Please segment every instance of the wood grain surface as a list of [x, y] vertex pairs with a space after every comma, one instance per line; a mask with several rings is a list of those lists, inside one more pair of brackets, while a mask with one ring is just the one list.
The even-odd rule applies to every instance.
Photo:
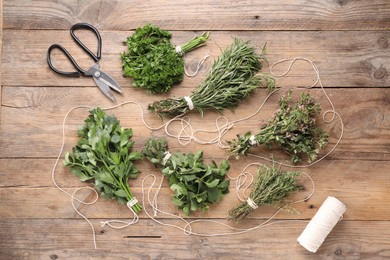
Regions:
[[[270, 1], [260, 0], [236, 1], [130, 1], [117, 0], [113, 1], [45, 1], [1, 0], [0, 60], [0, 259], [269, 259], [388, 259], [390, 255], [390, 73], [390, 2], [383, 0]], [[305, 171], [315, 182], [315, 192], [311, 198], [293, 206], [299, 214], [283, 211], [276, 215], [273, 224], [244, 234], [211, 237], [207, 235], [232, 231], [214, 220], [243, 229], [252, 228], [268, 220], [277, 211], [273, 206], [260, 207], [245, 222], [235, 225], [227, 221], [228, 211], [239, 202], [235, 190], [235, 181], [230, 182], [230, 192], [207, 212], [195, 212], [185, 219], [200, 221], [192, 226], [200, 235], [189, 236], [169, 225], [186, 226], [179, 218], [159, 213], [155, 218], [166, 226], [153, 221], [146, 213], [154, 214], [147, 204], [137, 224], [118, 231], [100, 223], [111, 219], [128, 220], [133, 216], [126, 206], [101, 198], [93, 205], [85, 205], [75, 202], [75, 207], [90, 220], [96, 233], [97, 249], [94, 249], [91, 226], [72, 208], [71, 198], [55, 187], [52, 177], [61, 188], [70, 193], [89, 184], [81, 182], [62, 166], [63, 153], [59, 154], [62, 142], [63, 118], [69, 110], [78, 106], [109, 107], [113, 105], [100, 91], [91, 78], [66, 78], [52, 72], [47, 65], [47, 48], [54, 43], [59, 43], [68, 49], [82, 67], [90, 67], [91, 61], [71, 39], [68, 28], [80, 21], [91, 23], [101, 31], [103, 44], [101, 68], [116, 79], [123, 89], [123, 95], [116, 95], [118, 102], [133, 102], [108, 111], [121, 121], [122, 125], [134, 129], [135, 150], [141, 150], [146, 140], [152, 136], [167, 136], [163, 130], [150, 130], [143, 125], [141, 114], [150, 126], [156, 127], [166, 122], [146, 109], [149, 103], [165, 98], [187, 96], [206, 78], [214, 61], [235, 37], [249, 40], [259, 51], [266, 43], [269, 63], [264, 65], [263, 72], [271, 73], [272, 64], [283, 59], [303, 57], [313, 60], [318, 67], [323, 85], [343, 123], [337, 118], [328, 124], [320, 118], [331, 106], [321, 88], [303, 89], [315, 83], [316, 76], [309, 64], [302, 61], [296, 62], [286, 77], [275, 77], [279, 90], [269, 97], [260, 111], [256, 112], [270, 92], [264, 89], [257, 90], [234, 111], [224, 111], [223, 115], [231, 122], [253, 114], [249, 120], [236, 123], [222, 139], [222, 143], [248, 131], [256, 132], [274, 116], [279, 98], [292, 88], [294, 98], [305, 90], [321, 103], [322, 113], [316, 120], [330, 133], [329, 143], [319, 155], [323, 156], [336, 145], [343, 129], [342, 140], [330, 155], [315, 165], [285, 169]], [[122, 43], [138, 27], [150, 22], [172, 32], [172, 42], [178, 45], [204, 31], [211, 31], [211, 37], [207, 44], [185, 56], [187, 71], [194, 71], [199, 60], [206, 55], [210, 55], [196, 77], [187, 77], [168, 94], [150, 95], [131, 86], [132, 79], [123, 77], [119, 55], [127, 48]], [[295, 241], [328, 196], [333, 196], [346, 203], [347, 211], [315, 255], [310, 253]], [[174, 138], [168, 138], [170, 152], [186, 152], [204, 151], [205, 162], [220, 161], [227, 158], [227, 152], [216, 144], [204, 145], [193, 142], [183, 146]], [[146, 202], [145, 193], [152, 183], [147, 174], [154, 174], [159, 182], [162, 174], [144, 159], [136, 164], [142, 175], [129, 182], [134, 194], [141, 202]], [[88, 108], [77, 108], [71, 112], [64, 126], [64, 151], [69, 151], [77, 141], [77, 131], [88, 113]], [[216, 130], [216, 119], [222, 114], [208, 110], [203, 118], [194, 112], [188, 114], [194, 129]], [[165, 180], [159, 196], [159, 208], [178, 216], [183, 215], [171, 202], [172, 192]], [[230, 175], [235, 178], [250, 162], [268, 163], [253, 156], [230, 159]], [[289, 157], [279, 151], [258, 147], [252, 154], [289, 163]], [[291, 200], [304, 199], [313, 189], [311, 181], [303, 175], [298, 179], [305, 189], [290, 196]], [[71, 69], [64, 56], [53, 51], [54, 63], [64, 69]], [[75, 197], [87, 201], [94, 201], [96, 194], [90, 190], [80, 190]], [[96, 48], [96, 39], [85, 33], [82, 38], [89, 47]], [[287, 62], [273, 67], [274, 74], [281, 74], [289, 68]], [[170, 133], [177, 135], [181, 124], [175, 122], [169, 126]], [[196, 136], [208, 140], [216, 137], [215, 132]], [[61, 159], [51, 175], [58, 155]], [[247, 169], [255, 175], [256, 166]], [[156, 190], [156, 184], [151, 190], [151, 196]]]

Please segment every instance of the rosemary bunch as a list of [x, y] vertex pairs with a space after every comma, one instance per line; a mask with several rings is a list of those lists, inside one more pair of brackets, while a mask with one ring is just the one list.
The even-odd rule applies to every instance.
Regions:
[[209, 33], [204, 33], [187, 42], [181, 46], [180, 50], [176, 50], [175, 46], [170, 42], [172, 36], [170, 32], [161, 29], [150, 24], [148, 24], [141, 28], [137, 28], [135, 32], [127, 38], [126, 42], [128, 50], [121, 54], [122, 65], [124, 76], [134, 78], [133, 85], [134, 87], [146, 89], [148, 93], [156, 93], [167, 92], [171, 89], [173, 85], [179, 82], [183, 79], [184, 71], [184, 61], [182, 55], [204, 45], [209, 36]]
[[274, 117], [258, 134], [254, 135], [249, 132], [245, 133], [244, 136], [237, 135], [237, 139], [228, 141], [229, 146], [228, 150], [229, 154], [235, 156], [246, 155], [250, 147], [264, 144], [271, 149], [273, 144], [278, 144], [282, 150], [289, 154], [293, 163], [298, 163], [302, 161], [302, 157], [306, 156], [308, 162], [313, 162], [317, 157], [320, 151], [328, 142], [328, 135], [326, 131], [316, 126], [316, 121], [315, 116], [319, 114], [321, 110], [319, 103], [312, 99], [308, 93], [302, 93], [296, 104], [292, 102], [291, 91], [285, 96], [280, 98], [279, 103], [279, 108], [276, 112]]
[[[264, 74], [256, 75], [262, 67], [261, 61], [266, 61], [266, 51], [264, 46], [261, 54], [257, 55], [254, 48], [248, 42], [236, 38], [231, 46], [228, 47], [218, 58], [212, 66], [211, 71], [207, 77], [189, 97], [195, 109], [203, 116], [205, 110], [212, 109], [220, 111], [226, 109], [234, 110], [242, 99], [249, 97], [250, 93], [261, 86], [266, 86], [270, 89], [274, 88], [274, 79]], [[174, 98], [153, 102], [155, 103], [149, 104], [148, 109], [162, 116], [176, 116], [188, 112], [191, 108], [185, 98]]]
[[155, 165], [160, 167], [164, 176], [168, 177], [170, 189], [175, 192], [171, 201], [188, 216], [191, 211], [198, 210], [207, 211], [210, 204], [217, 202], [228, 192], [229, 180], [225, 179], [225, 175], [229, 169], [229, 163], [224, 159], [219, 166], [213, 161], [209, 166], [203, 162], [203, 154], [201, 150], [194, 154], [190, 153], [186, 154], [180, 153], [176, 153], [172, 154], [168, 153], [168, 146], [165, 138], [152, 138], [147, 141], [142, 154]]
[[246, 218], [259, 206], [264, 205], [274, 205], [280, 208], [283, 201], [293, 192], [302, 189], [302, 187], [296, 183], [296, 178], [302, 173], [298, 172], [283, 172], [280, 168], [276, 168], [274, 165], [270, 168], [264, 165], [259, 168], [259, 169], [252, 185], [252, 190], [249, 196], [250, 202], [244, 202], [238, 205], [229, 211], [229, 219], [237, 223]]

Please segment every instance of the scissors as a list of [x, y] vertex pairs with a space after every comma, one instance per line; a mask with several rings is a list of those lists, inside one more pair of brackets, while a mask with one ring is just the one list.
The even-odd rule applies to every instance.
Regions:
[[[93, 59], [95, 63], [87, 70], [82, 69], [75, 60], [65, 48], [59, 44], [55, 44], [51, 45], [48, 49], [47, 56], [47, 61], [50, 68], [55, 72], [61, 75], [69, 77], [76, 77], [83, 76], [92, 77], [99, 88], [106, 96], [114, 102], [116, 102], [116, 99], [111, 90], [112, 89], [119, 93], [122, 93], [121, 88], [117, 82], [110, 76], [104, 72], [100, 70], [99, 61], [101, 57], [102, 40], [99, 31], [95, 27], [87, 23], [77, 23], [70, 28], [70, 33], [74, 41]], [[84, 29], [92, 31], [96, 35], [98, 43], [97, 49], [97, 53], [95, 54], [84, 45], [74, 33], [77, 29]], [[68, 59], [77, 71], [62, 71], [54, 67], [51, 61], [51, 53], [53, 49], [57, 49], [61, 51]]]

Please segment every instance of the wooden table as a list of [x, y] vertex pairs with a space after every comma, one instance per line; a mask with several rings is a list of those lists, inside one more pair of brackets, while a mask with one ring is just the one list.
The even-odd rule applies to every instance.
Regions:
[[[390, 257], [390, 112], [389, 108], [390, 96], [390, 2], [385, 0], [273, 1], [122, 1], [48, 1], [2, 0], [2, 10], [0, 161], [0, 259], [158, 259], [162, 258], [199, 259], [319, 259], [377, 259]], [[187, 236], [181, 231], [167, 226], [161, 226], [142, 213], [137, 224], [121, 230], [100, 226], [101, 221], [109, 219], [129, 219], [133, 216], [124, 205], [102, 199], [93, 205], [74, 204], [80, 212], [89, 218], [96, 231], [97, 250], [94, 250], [91, 226], [72, 209], [71, 199], [53, 185], [51, 174], [61, 146], [62, 121], [66, 113], [73, 107], [81, 105], [107, 107], [113, 104], [102, 95], [91, 78], [64, 78], [52, 72], [46, 64], [46, 50], [53, 43], [62, 43], [85, 67], [90, 64], [88, 57], [73, 43], [68, 30], [74, 24], [81, 21], [93, 24], [101, 31], [103, 42], [102, 69], [114, 77], [124, 89], [124, 96], [118, 96], [118, 102], [136, 101], [144, 108], [152, 101], [172, 96], [184, 96], [194, 90], [207, 74], [214, 59], [237, 37], [250, 41], [259, 49], [267, 42], [269, 64], [286, 58], [305, 57], [317, 63], [324, 87], [344, 121], [344, 136], [334, 152], [320, 162], [302, 170], [311, 175], [316, 185], [315, 193], [310, 199], [294, 206], [300, 215], [281, 212], [275, 220], [289, 220], [243, 234], [219, 237]], [[211, 31], [211, 38], [207, 45], [185, 56], [187, 68], [191, 71], [207, 51], [211, 55], [196, 78], [187, 78], [170, 93], [159, 96], [151, 95], [131, 87], [131, 79], [123, 77], [119, 55], [126, 48], [122, 43], [134, 30], [149, 22], [172, 32], [174, 44], [179, 44], [204, 31]], [[338, 223], [316, 254], [311, 254], [295, 241], [328, 196], [335, 196], [346, 204], [347, 210], [342, 221]], [[242, 123], [237, 123], [222, 140], [228, 140], [248, 130], [255, 131], [271, 118], [277, 106], [277, 99], [290, 88], [308, 86], [315, 82], [315, 74], [307, 62], [297, 62], [288, 76], [276, 79], [280, 91], [270, 98], [258, 115]], [[139, 107], [133, 105], [125, 105], [108, 112], [119, 118], [123, 125], [134, 129], [135, 150], [141, 150], [149, 136], [165, 136], [163, 131], [150, 131], [142, 124]], [[193, 213], [189, 219], [216, 220], [226, 223], [227, 211], [238, 202], [232, 180], [229, 194], [206, 213]], [[203, 150], [207, 162], [213, 159], [220, 162], [227, 154], [216, 145], [202, 145], [194, 143], [182, 146], [174, 138], [169, 138], [171, 152], [192, 152]], [[87, 109], [78, 109], [70, 114], [65, 126], [65, 151], [69, 150], [77, 142], [76, 131], [87, 114]], [[223, 112], [231, 121], [255, 112], [267, 94], [267, 90], [259, 90], [249, 99], [244, 101], [235, 112]], [[63, 167], [61, 162], [55, 170], [55, 181], [70, 194], [77, 188], [86, 186]], [[134, 194], [141, 200], [141, 183], [146, 174], [153, 173], [159, 179], [162, 174], [145, 160], [137, 164], [142, 173], [137, 180], [131, 182]], [[247, 228], [256, 226], [269, 218], [276, 209], [272, 207], [260, 207], [249, 219], [236, 227]], [[218, 113], [208, 112], [202, 120], [197, 113], [189, 113], [194, 128], [214, 128]], [[174, 214], [181, 214], [170, 202], [171, 191], [165, 181], [159, 199], [159, 208]], [[341, 133], [340, 123], [337, 119], [329, 124], [320, 123], [329, 131], [330, 141], [322, 155], [333, 147]], [[231, 159], [231, 176], [237, 176], [248, 163], [259, 161], [254, 158], [242, 158], [238, 160]], [[193, 227], [198, 232], [227, 232], [227, 228], [211, 222], [203, 222]], [[307, 91], [320, 101], [323, 111], [331, 108], [318, 86]], [[145, 120], [153, 127], [163, 123], [157, 116], [145, 111]], [[156, 218], [166, 224], [184, 225], [180, 220], [159, 214]], [[293, 195], [292, 199], [302, 198], [311, 191], [310, 182], [302, 179], [306, 191]], [[83, 191], [77, 196], [87, 201], [93, 200], [94, 193]], [[274, 69], [279, 74], [288, 67], [285, 62]], [[95, 45], [95, 38], [86, 36], [86, 44]], [[259, 154], [270, 157], [271, 151], [259, 150]], [[280, 160], [289, 160], [285, 156], [272, 152]], [[250, 170], [253, 174], [257, 170], [253, 166]], [[295, 89], [294, 94], [304, 91]]]

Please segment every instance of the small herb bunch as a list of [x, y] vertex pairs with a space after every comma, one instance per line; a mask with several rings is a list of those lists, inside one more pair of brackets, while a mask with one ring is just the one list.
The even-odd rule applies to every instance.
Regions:
[[191, 211], [201, 210], [203, 212], [208, 210], [210, 204], [217, 202], [222, 198], [224, 194], [228, 193], [229, 180], [224, 178], [229, 168], [229, 163], [224, 159], [218, 167], [214, 161], [209, 165], [204, 164], [202, 157], [203, 155], [202, 151], [199, 151], [195, 154], [190, 153], [186, 154], [181, 153], [169, 154], [167, 141], [163, 138], [152, 138], [146, 142], [143, 154], [146, 158], [156, 166], [160, 166], [164, 176], [168, 177], [170, 189], [175, 192], [171, 201], [188, 216]]
[[257, 169], [258, 171], [253, 183], [253, 187], [248, 200], [235, 207], [229, 211], [229, 219], [236, 223], [237, 223], [246, 218], [260, 205], [274, 205], [279, 208], [282, 208], [282, 204], [284, 201], [291, 193], [302, 189], [303, 187], [297, 184], [296, 179], [302, 173], [298, 172], [285, 172], [275, 166], [269, 167], [263, 165]]
[[[119, 203], [127, 203], [133, 199], [128, 182], [130, 178], [136, 178], [139, 173], [133, 162], [141, 158], [141, 153], [131, 150], [134, 144], [131, 138], [133, 134], [132, 129], [123, 128], [118, 120], [113, 116], [108, 116], [101, 108], [97, 108], [90, 111], [89, 116], [85, 119], [85, 124], [78, 132], [79, 139], [77, 145], [72, 148], [72, 151], [65, 154], [64, 165], [70, 167], [72, 173], [83, 181], [91, 181], [102, 196], [108, 199], [111, 198], [117, 199]], [[137, 213], [143, 209], [137, 202], [132, 208]]]
[[273, 78], [264, 74], [257, 74], [262, 68], [262, 61], [266, 61], [266, 51], [264, 46], [261, 54], [257, 55], [254, 48], [248, 42], [236, 38], [231, 46], [228, 47], [218, 58], [212, 66], [211, 71], [207, 77], [189, 97], [191, 104], [188, 103], [188, 97], [168, 99], [159, 101], [149, 104], [148, 109], [162, 116], [167, 116], [171, 117], [186, 113], [190, 110], [195, 109], [203, 116], [205, 110], [212, 109], [220, 111], [226, 109], [234, 110], [242, 99], [249, 97], [251, 92], [262, 86], [271, 89], [275, 86]]
[[204, 45], [209, 36], [209, 32], [198, 36], [176, 49], [170, 42], [172, 36], [170, 32], [161, 29], [150, 24], [148, 24], [141, 28], [137, 28], [133, 35], [128, 37], [126, 42], [128, 48], [127, 52], [121, 53], [122, 66], [125, 76], [134, 78], [133, 85], [134, 87], [146, 89], [148, 93], [158, 93], [167, 92], [171, 89], [173, 85], [179, 82], [183, 79], [184, 71], [184, 62], [182, 55]]
[[237, 139], [228, 142], [229, 146], [228, 150], [230, 155], [238, 156], [247, 154], [250, 147], [264, 144], [271, 149], [274, 143], [278, 144], [282, 150], [289, 154], [293, 163], [298, 163], [302, 161], [302, 157], [306, 156], [308, 162], [313, 162], [317, 157], [320, 151], [328, 143], [328, 135], [326, 131], [316, 126], [316, 121], [315, 116], [320, 113], [321, 109], [319, 103], [312, 99], [308, 93], [302, 93], [296, 104], [292, 104], [291, 91], [289, 91], [287, 95], [280, 98], [279, 103], [279, 108], [276, 112], [274, 117], [266, 126], [261, 129], [260, 133], [253, 135], [249, 131], [243, 136], [237, 135]]

